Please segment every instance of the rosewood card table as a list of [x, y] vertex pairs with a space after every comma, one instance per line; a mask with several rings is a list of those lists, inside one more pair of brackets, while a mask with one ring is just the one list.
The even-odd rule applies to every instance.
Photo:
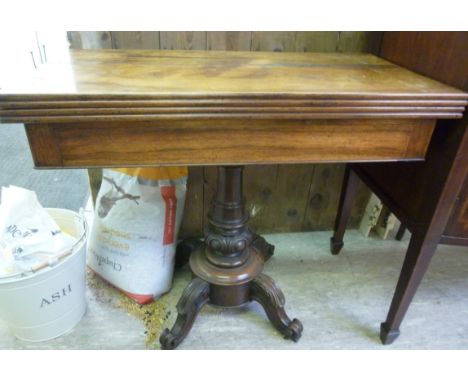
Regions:
[[96, 51], [74, 51], [39, 68], [31, 74], [10, 73], [0, 85], [0, 122], [24, 122], [36, 168], [72, 168], [174, 165], [218, 165], [217, 192], [212, 202], [204, 242], [190, 257], [190, 267], [194, 277], [183, 293], [178, 305], [178, 316], [173, 329], [164, 331], [160, 339], [163, 348], [175, 348], [187, 335], [199, 310], [206, 303], [226, 307], [236, 307], [255, 299], [264, 307], [271, 322], [286, 338], [298, 341], [303, 328], [299, 320], [289, 318], [284, 309], [285, 297], [271, 278], [262, 273], [264, 262], [273, 254], [273, 247], [247, 227], [248, 216], [242, 193], [242, 165], [252, 164], [340, 162], [423, 161], [437, 119], [461, 119], [468, 95], [456, 89], [414, 73], [369, 54], [276, 53], [245, 52], [100, 50]]

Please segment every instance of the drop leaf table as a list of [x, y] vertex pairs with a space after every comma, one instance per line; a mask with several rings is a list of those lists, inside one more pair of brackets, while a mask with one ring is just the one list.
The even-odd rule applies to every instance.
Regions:
[[237, 307], [255, 299], [263, 306], [270, 321], [286, 338], [298, 341], [303, 328], [299, 320], [289, 318], [284, 309], [285, 298], [273, 280], [262, 272], [264, 263], [273, 253], [273, 247], [247, 227], [248, 217], [242, 193], [242, 166], [248, 164], [345, 162], [423, 161], [437, 119], [461, 119], [468, 98], [467, 94], [368, 54], [115, 50], [71, 51], [28, 73], [11, 72], [0, 83], [0, 121], [24, 123], [36, 168], [68, 168], [194, 165], [218, 165], [217, 191], [211, 204], [204, 242], [189, 258], [193, 278], [177, 304], [178, 316], [173, 329], [163, 331], [160, 341], [163, 348], [176, 348], [189, 332], [199, 310], [207, 303], [224, 307]]

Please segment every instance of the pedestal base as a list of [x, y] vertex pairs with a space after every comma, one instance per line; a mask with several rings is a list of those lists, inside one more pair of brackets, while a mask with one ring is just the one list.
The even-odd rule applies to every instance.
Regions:
[[240, 296], [241, 300], [237, 301], [234, 297], [231, 307], [239, 306], [242, 299], [245, 295], [247, 302], [254, 300], [260, 303], [263, 307], [269, 319], [275, 328], [283, 335], [285, 339], [290, 339], [297, 342], [301, 336], [303, 327], [300, 321], [296, 319], [291, 320], [286, 313], [284, 309], [285, 299], [283, 294], [274, 282], [272, 278], [264, 274], [260, 274], [253, 280], [247, 283], [229, 287], [232, 291], [224, 291], [220, 294], [216, 285], [210, 285], [209, 283], [198, 278], [194, 278], [184, 291], [182, 296], [177, 306], [178, 315], [175, 323], [171, 330], [165, 329], [160, 338], [160, 344], [163, 349], [175, 349], [183, 340], [189, 332], [198, 313], [205, 304], [213, 301], [215, 305], [219, 306], [217, 299], [221, 298], [224, 304], [220, 306], [225, 306], [225, 300], [231, 298], [228, 296]]
[[189, 262], [194, 278], [186, 288], [177, 306], [178, 316], [172, 330], [166, 329], [159, 338], [163, 349], [175, 349], [189, 332], [200, 309], [207, 303], [223, 307], [236, 307], [255, 300], [263, 306], [270, 321], [286, 338], [297, 342], [302, 332], [302, 324], [297, 319], [291, 320], [284, 310], [285, 297], [271, 278], [261, 273], [265, 262], [273, 255], [274, 249], [265, 239], [251, 231], [246, 224], [249, 217], [242, 194], [242, 166], [220, 166], [218, 170], [218, 181], [216, 194], [212, 200], [204, 242], [201, 246], [197, 240], [178, 245], [179, 258], [178, 265], [182, 265], [193, 248]]

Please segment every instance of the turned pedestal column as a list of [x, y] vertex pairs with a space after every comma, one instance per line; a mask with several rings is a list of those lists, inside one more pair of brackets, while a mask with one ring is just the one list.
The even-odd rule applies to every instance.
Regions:
[[250, 230], [247, 225], [248, 218], [242, 193], [242, 166], [219, 166], [218, 172], [217, 190], [211, 204], [211, 208], [208, 214], [208, 225], [206, 230], [204, 243], [191, 254], [190, 267], [193, 274], [193, 280], [185, 289], [177, 305], [178, 316], [172, 330], [165, 329], [160, 338], [160, 343], [164, 349], [175, 349], [189, 332], [200, 309], [207, 303], [223, 307], [237, 307], [254, 300], [258, 301], [264, 308], [270, 321], [286, 338], [296, 341], [301, 337], [302, 325], [298, 319], [290, 320], [284, 309], [285, 297], [270, 277], [261, 273], [265, 262], [273, 253], [274, 247]]

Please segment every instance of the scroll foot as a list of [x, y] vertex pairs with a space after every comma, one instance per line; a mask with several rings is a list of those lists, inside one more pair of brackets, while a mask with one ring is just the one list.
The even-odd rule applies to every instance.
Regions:
[[275, 249], [274, 245], [270, 244], [261, 236], [257, 234], [254, 234], [253, 240], [251, 244], [262, 256], [264, 260], [264, 262], [268, 261], [272, 256], [274, 253], [274, 249]]
[[279, 332], [283, 334], [286, 339], [290, 339], [297, 342], [301, 336], [303, 327], [300, 321], [296, 319], [290, 320], [284, 309], [285, 298], [281, 290], [277, 287], [272, 278], [264, 274], [259, 274], [251, 283], [251, 299], [260, 303], [263, 307], [270, 321]]
[[176, 248], [175, 259], [175, 268], [177, 269], [181, 268], [188, 263], [191, 254], [200, 247], [203, 243], [203, 241], [195, 238], [187, 238], [178, 243]]
[[191, 329], [197, 315], [200, 310], [209, 300], [209, 284], [206, 282], [198, 278], [194, 278], [190, 284], [185, 289], [177, 305], [178, 316], [174, 325], [171, 330], [166, 328], [160, 336], [160, 344], [163, 349], [175, 349], [183, 340]]

